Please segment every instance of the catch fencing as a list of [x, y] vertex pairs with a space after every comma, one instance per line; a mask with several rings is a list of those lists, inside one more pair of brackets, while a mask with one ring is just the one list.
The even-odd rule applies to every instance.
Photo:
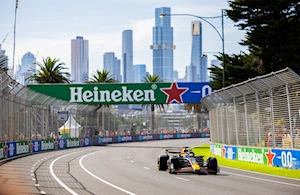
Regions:
[[244, 82], [215, 91], [204, 98], [203, 101], [204, 106], [209, 109], [210, 126], [212, 142], [232, 145], [286, 148], [300, 148], [300, 76], [290, 69], [286, 69], [248, 80]]
[[[118, 106], [112, 106], [107, 107], [90, 105], [77, 104], [64, 101], [33, 91], [28, 88], [23, 86], [13, 79], [4, 71], [0, 71], [0, 143], [4, 142], [28, 140], [44, 140], [54, 138], [76, 138], [106, 136], [113, 136], [137, 134], [141, 135], [148, 134], [190, 133], [197, 132], [209, 133], [208, 122], [208, 113], [200, 113], [196, 114], [185, 111], [176, 112], [164, 111], [156, 111], [154, 112], [142, 110], [118, 109]], [[58, 120], [58, 112], [67, 112], [69, 116], [67, 121], [63, 120]], [[164, 109], [169, 110], [166, 104]]]
[[120, 109], [111, 107], [102, 109], [98, 112], [99, 118], [99, 135], [102, 136], [124, 135], [139, 134], [141, 135], [146, 134], [158, 134], [179, 133], [183, 133], [202, 132], [209, 133], [208, 122], [208, 113], [206, 112], [197, 114], [183, 110], [175, 112], [165, 111], [169, 108], [165, 104], [165, 110], [157, 110], [153, 113], [150, 111], [144, 110], [140, 110]]
[[68, 102], [59, 100], [33, 91], [23, 86], [10, 77], [5, 71], [0, 70], [0, 142], [16, 141], [27, 140], [42, 139], [57, 138], [59, 135], [59, 128], [64, 126], [64, 132], [72, 126], [71, 122], [66, 124], [66, 121], [58, 120], [58, 113], [61, 111], [66, 111], [78, 122], [74, 126], [78, 125], [78, 129], [76, 137], [84, 137], [94, 129], [96, 129], [96, 117], [94, 113], [96, 113], [97, 107], [93, 106], [85, 105], [72, 104]]

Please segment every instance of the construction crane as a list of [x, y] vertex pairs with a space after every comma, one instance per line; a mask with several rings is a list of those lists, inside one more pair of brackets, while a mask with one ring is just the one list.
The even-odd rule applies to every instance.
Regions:
[[8, 32], [3, 40], [0, 45], [2, 45], [6, 39], [9, 33]]

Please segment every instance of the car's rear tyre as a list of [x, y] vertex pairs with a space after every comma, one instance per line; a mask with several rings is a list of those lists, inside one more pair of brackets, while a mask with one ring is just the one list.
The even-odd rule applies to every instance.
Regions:
[[169, 158], [169, 156], [167, 155], [162, 155], [164, 156], [159, 156], [158, 159], [158, 170], [162, 171], [166, 171], [168, 168], [167, 162]]
[[216, 175], [218, 171], [218, 164], [217, 159], [213, 157], [209, 157], [207, 160], [207, 166], [208, 170], [209, 170], [213, 171], [209, 173], [212, 174]]

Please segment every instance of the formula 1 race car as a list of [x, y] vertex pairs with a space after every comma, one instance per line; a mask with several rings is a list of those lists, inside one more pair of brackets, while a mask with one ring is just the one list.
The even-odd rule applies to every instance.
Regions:
[[[217, 162], [217, 159], [213, 157], [208, 157], [206, 161], [205, 162], [203, 156], [195, 156], [194, 152], [187, 147], [185, 147], [180, 151], [172, 151], [166, 150], [166, 155], [159, 156], [158, 159], [158, 170], [163, 171], [169, 170], [167, 171], [172, 174], [183, 173], [187, 173], [208, 174], [215, 174], [215, 175], [220, 172], [220, 169]], [[176, 154], [171, 157], [170, 158], [169, 154]]]

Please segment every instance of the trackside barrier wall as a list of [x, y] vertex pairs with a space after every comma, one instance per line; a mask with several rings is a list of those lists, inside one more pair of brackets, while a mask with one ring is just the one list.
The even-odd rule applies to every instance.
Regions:
[[[2, 143], [0, 143], [0, 148], [2, 152], [0, 152], [0, 158], [5, 160], [19, 155], [39, 153], [41, 152], [67, 149], [76, 147], [97, 146], [104, 145], [113, 143], [132, 142], [137, 142], [155, 140], [177, 139], [196, 138], [206, 138], [210, 137], [210, 133], [186, 133], [182, 134], [178, 133], [176, 134], [160, 134], [138, 135], [116, 136], [99, 137], [85, 138], [77, 138], [59, 139], [41, 140], [37, 140], [14, 142], [6, 142], [5, 145]], [[4, 151], [4, 146], [8, 147], [6, 151]]]
[[238, 146], [218, 144], [216, 143], [210, 143], [210, 150], [213, 154], [232, 160], [261, 164], [265, 165], [285, 168], [296, 169], [300, 169], [300, 150], [294, 149], [267, 148], [255, 147]]

